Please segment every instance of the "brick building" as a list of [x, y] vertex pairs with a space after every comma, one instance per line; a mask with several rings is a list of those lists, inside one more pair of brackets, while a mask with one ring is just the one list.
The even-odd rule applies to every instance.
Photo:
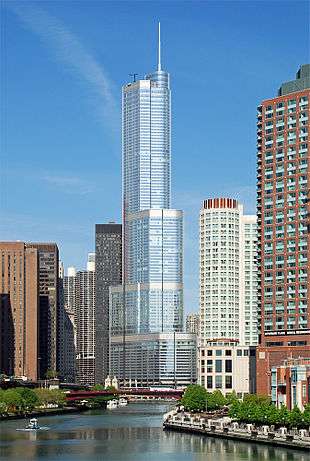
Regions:
[[310, 316], [309, 271], [310, 250], [309, 231], [309, 190], [310, 182], [308, 134], [309, 128], [310, 64], [301, 66], [295, 80], [282, 84], [277, 97], [263, 101], [258, 108], [257, 127], [258, 160], [257, 175], [258, 252], [259, 282], [260, 344], [257, 352], [257, 393], [271, 394], [271, 369], [278, 366], [289, 357], [309, 357], [310, 349]]

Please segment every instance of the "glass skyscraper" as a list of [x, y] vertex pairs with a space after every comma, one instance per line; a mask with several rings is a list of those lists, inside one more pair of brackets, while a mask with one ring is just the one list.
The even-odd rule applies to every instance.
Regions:
[[124, 335], [144, 335], [145, 345], [145, 334], [182, 332], [183, 326], [183, 211], [171, 209], [170, 186], [171, 130], [171, 100], [169, 74], [161, 69], [160, 28], [159, 29], [158, 64], [156, 72], [147, 75], [143, 79], [126, 84], [123, 88], [122, 98], [123, 174], [123, 285], [110, 289], [110, 329], [112, 337], [110, 372], [119, 375], [126, 373], [125, 379], [136, 379], [134, 370], [129, 369], [128, 373], [117, 368], [113, 359], [113, 343], [119, 343], [115, 336], [123, 337], [123, 347], [125, 348]]

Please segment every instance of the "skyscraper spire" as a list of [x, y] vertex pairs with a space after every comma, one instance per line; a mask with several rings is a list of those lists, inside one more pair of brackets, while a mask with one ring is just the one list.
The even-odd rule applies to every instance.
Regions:
[[161, 71], [161, 38], [160, 21], [158, 24], [158, 65], [157, 70], [160, 71]]

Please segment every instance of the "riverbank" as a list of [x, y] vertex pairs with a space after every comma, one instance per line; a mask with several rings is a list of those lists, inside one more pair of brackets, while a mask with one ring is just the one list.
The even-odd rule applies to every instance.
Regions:
[[202, 435], [209, 437], [223, 438], [238, 441], [249, 442], [300, 450], [309, 452], [310, 448], [310, 436], [308, 431], [301, 430], [288, 433], [285, 427], [278, 431], [270, 431], [266, 425], [261, 428], [250, 427], [242, 428], [234, 425], [223, 423], [223, 421], [206, 420], [203, 418], [192, 416], [173, 414], [167, 414], [162, 427], [166, 430], [170, 430]]
[[15, 414], [1, 415], [0, 417], [0, 421], [5, 421], [28, 418], [44, 416], [49, 416], [66, 414], [75, 413], [81, 413], [90, 409], [89, 407], [65, 407], [61, 408], [54, 408], [35, 410], [35, 411], [23, 414]]

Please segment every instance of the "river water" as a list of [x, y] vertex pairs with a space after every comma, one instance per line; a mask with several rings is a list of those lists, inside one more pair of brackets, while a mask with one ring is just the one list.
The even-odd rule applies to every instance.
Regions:
[[310, 454], [303, 452], [270, 447], [251, 443], [235, 442], [203, 436], [166, 431], [162, 431], [162, 419], [163, 413], [169, 410], [169, 406], [157, 403], [132, 403], [125, 407], [112, 410], [91, 411], [79, 414], [44, 417], [40, 418], [40, 425], [49, 426], [49, 431], [35, 433], [19, 432], [15, 429], [25, 426], [24, 420], [15, 420], [0, 423], [0, 460], [6, 460], [85, 461], [219, 461], [310, 461]]

